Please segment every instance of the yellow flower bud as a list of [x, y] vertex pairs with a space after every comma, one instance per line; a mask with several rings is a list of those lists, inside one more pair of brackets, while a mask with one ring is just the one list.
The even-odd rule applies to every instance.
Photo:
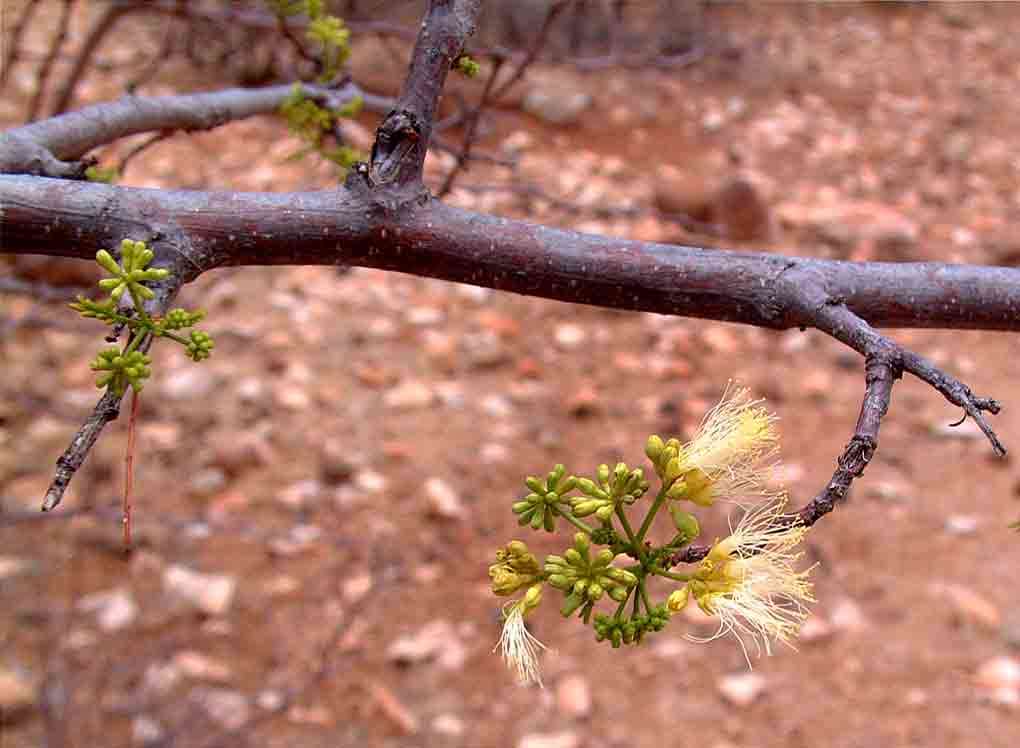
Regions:
[[671, 593], [667, 600], [667, 606], [670, 611], [675, 612], [680, 612], [687, 606], [690, 595], [689, 585], [685, 585]]

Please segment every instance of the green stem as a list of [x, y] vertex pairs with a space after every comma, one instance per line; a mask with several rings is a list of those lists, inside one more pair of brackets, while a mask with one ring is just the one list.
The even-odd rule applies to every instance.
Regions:
[[148, 315], [144, 307], [144, 302], [136, 292], [134, 288], [130, 285], [128, 285], [128, 289], [140, 318], [145, 322], [151, 324], [151, 320]]
[[633, 548], [635, 554], [642, 563], [642, 569], [645, 562], [645, 555], [638, 539], [633, 530], [625, 513], [620, 505], [615, 506], [615, 513], [621, 523], [627, 537]]
[[593, 533], [593, 529], [589, 526], [569, 513], [565, 512], [554, 505], [550, 505], [550, 508], [557, 514], [565, 519], [576, 527], [589, 535]]
[[173, 340], [183, 345], [187, 346], [190, 341], [174, 333], [167, 331], [163, 332], [163, 337]]
[[666, 498], [666, 489], [664, 486], [658, 493], [653, 503], [645, 517], [637, 534], [636, 542], [640, 545], [644, 540], [645, 536], [650, 528], [655, 517]]
[[654, 566], [650, 569], [650, 573], [664, 577], [673, 580], [681, 582], [689, 582], [695, 575], [680, 574], [667, 571]]
[[140, 330], [135, 331], [122, 355], [127, 355], [135, 351], [148, 334], [148, 330]]
[[652, 607], [649, 600], [645, 586], [644, 580], [641, 580], [638, 587], [640, 595], [643, 601], [645, 606], [648, 613], [652, 613]]
[[614, 618], [619, 619], [625, 608], [627, 603], [630, 598], [630, 590], [628, 596], [622, 601], [620, 603], [614, 614]]

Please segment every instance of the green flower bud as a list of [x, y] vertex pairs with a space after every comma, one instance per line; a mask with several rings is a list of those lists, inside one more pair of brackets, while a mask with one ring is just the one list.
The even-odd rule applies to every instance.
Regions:
[[683, 473], [683, 465], [679, 457], [680, 456], [673, 456], [668, 462], [663, 473], [663, 481], [666, 483], [671, 483], [681, 476]]
[[579, 502], [573, 506], [573, 514], [579, 518], [591, 515], [603, 505], [599, 500], [588, 500]]
[[552, 574], [547, 578], [547, 582], [554, 587], [559, 589], [566, 590], [572, 586], [570, 580], [565, 575], [559, 574]]
[[[116, 262], [110, 253], [106, 250], [99, 250], [96, 254], [95, 258], [98, 264], [112, 274], [119, 275], [122, 271], [120, 267]], [[102, 287], [102, 282], [99, 283]]]
[[657, 464], [658, 458], [664, 447], [665, 446], [663, 441], [658, 435], [652, 435], [647, 438], [645, 449], [645, 453], [649, 459], [653, 464]]
[[619, 628], [614, 628], [610, 637], [611, 644], [613, 648], [619, 648], [621, 645], [623, 637], [622, 632]]
[[526, 485], [536, 494], [545, 494], [545, 487], [538, 477], [528, 476], [525, 480]]
[[670, 507], [670, 513], [674, 524], [679, 534], [683, 536], [682, 544], [688, 543], [700, 535], [700, 525], [695, 515], [682, 511], [676, 505]]

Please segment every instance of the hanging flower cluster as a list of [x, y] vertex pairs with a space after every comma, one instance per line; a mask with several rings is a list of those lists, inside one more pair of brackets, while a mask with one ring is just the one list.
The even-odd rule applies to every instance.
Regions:
[[[546, 586], [563, 594], [561, 614], [594, 626], [597, 641], [609, 641], [612, 647], [640, 643], [645, 637], [663, 629], [671, 616], [693, 602], [720, 622], [718, 631], [704, 642], [730, 633], [736, 636], [747, 656], [749, 639], [756, 654], [771, 654], [773, 641], [791, 645], [813, 599], [808, 570], [797, 570], [801, 544], [807, 529], [785, 512], [786, 496], [766, 487], [779, 450], [776, 418], [744, 388], [728, 388], [721, 401], [708, 413], [690, 442], [650, 436], [644, 449], [661, 484], [653, 499], [642, 502], [650, 487], [642, 469], [619, 463], [613, 468], [601, 464], [592, 478], [571, 475], [559, 464], [543, 479], [528, 476], [526, 483], [531, 492], [512, 506], [521, 524], [536, 530], [555, 531], [561, 519], [576, 529], [572, 546], [541, 561], [518, 539], [499, 551], [489, 571], [494, 594], [506, 596], [525, 593], [503, 607], [503, 629], [497, 648], [522, 682], [541, 682], [537, 656], [544, 647], [527, 629], [525, 618], [539, 606]], [[692, 571], [674, 571], [671, 560], [701, 534], [700, 523], [690, 510], [711, 506], [718, 501], [733, 502], [746, 512], [728, 536], [717, 540]], [[647, 540], [649, 530], [664, 507], [675, 531], [668, 543], [656, 546]], [[663, 602], [652, 603], [650, 578], [657, 576], [674, 587]], [[613, 613], [592, 613], [605, 600], [616, 605]], [[638, 507], [645, 509], [640, 521], [631, 522], [631, 516]]]

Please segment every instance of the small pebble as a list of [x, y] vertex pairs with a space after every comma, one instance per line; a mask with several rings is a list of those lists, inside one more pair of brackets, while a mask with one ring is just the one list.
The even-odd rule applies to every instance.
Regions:
[[747, 707], [759, 698], [765, 687], [766, 683], [763, 677], [753, 673], [738, 673], [721, 677], [717, 682], [717, 689], [726, 701], [737, 707]]

